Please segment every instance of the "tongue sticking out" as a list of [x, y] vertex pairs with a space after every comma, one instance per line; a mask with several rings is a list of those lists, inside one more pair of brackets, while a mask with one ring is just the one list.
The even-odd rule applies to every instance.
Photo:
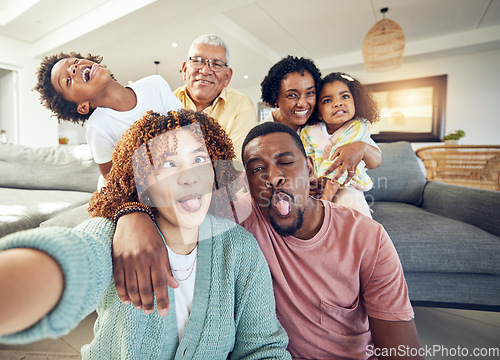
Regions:
[[99, 64], [93, 64], [92, 68], [91, 69], [90, 75], [90, 79], [93, 79], [96, 73], [99, 68]]
[[180, 203], [182, 207], [186, 210], [190, 212], [194, 212], [200, 209], [201, 205], [201, 199], [197, 198], [193, 198], [185, 201], [181, 201]]
[[290, 210], [290, 203], [287, 201], [282, 199], [278, 201], [277, 200], [276, 207], [277, 211], [283, 216], [285, 216], [289, 214]]

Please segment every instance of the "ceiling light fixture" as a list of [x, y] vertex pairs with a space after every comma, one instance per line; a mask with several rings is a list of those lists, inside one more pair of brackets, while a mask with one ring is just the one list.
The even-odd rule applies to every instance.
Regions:
[[393, 70], [401, 67], [403, 53], [405, 46], [405, 36], [401, 26], [394, 21], [385, 18], [385, 14], [389, 11], [387, 7], [380, 10], [383, 15], [383, 19], [377, 22], [369, 31], [365, 36], [362, 49], [364, 61], [364, 67], [366, 71], [372, 71], [372, 72]]

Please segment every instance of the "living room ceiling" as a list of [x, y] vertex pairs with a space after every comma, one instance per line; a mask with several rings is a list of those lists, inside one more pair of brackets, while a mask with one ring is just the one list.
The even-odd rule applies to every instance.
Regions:
[[370, 28], [382, 17], [380, 9], [388, 6], [389, 11], [386, 16], [400, 24], [405, 32], [406, 44], [403, 62], [432, 58], [443, 54], [453, 55], [500, 48], [500, 0], [320, 0], [181, 0], [88, 0], [84, 2], [71, 0], [0, 0], [0, 35], [30, 44], [32, 56], [37, 59], [60, 51], [98, 54], [104, 57], [103, 63], [109, 67], [121, 83], [157, 73], [163, 75], [174, 88], [183, 83], [180, 69], [192, 40], [203, 33], [217, 33], [227, 42], [231, 52], [231, 65], [234, 71], [231, 85], [238, 88], [259, 84], [272, 64], [288, 54], [312, 58], [322, 71], [361, 69], [363, 60], [361, 50], [364, 37]]

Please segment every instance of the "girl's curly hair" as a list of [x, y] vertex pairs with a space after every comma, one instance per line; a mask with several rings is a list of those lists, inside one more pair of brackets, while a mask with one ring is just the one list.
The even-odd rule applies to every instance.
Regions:
[[[37, 83], [34, 89], [40, 93], [40, 103], [53, 112], [59, 121], [64, 120], [83, 124], [89, 117], [92, 113], [93, 109], [90, 110], [88, 114], [78, 114], [76, 104], [65, 99], [60, 93], [56, 91], [51, 82], [51, 73], [52, 69], [57, 62], [63, 59], [69, 58], [86, 59], [100, 64], [102, 60], [102, 56], [96, 56], [89, 54], [85, 56], [77, 52], [63, 53], [62, 52], [58, 54], [44, 57], [37, 71]], [[114, 79], [113, 75], [110, 76]]]
[[321, 80], [321, 73], [312, 60], [301, 57], [299, 58], [290, 55], [282, 59], [272, 66], [262, 82], [261, 83], [261, 98], [268, 106], [275, 107], [278, 100], [280, 89], [282, 81], [288, 74], [297, 72], [303, 75], [306, 70], [312, 75], [315, 85], [317, 95], [318, 94]]
[[[203, 138], [214, 169], [215, 177], [215, 190], [234, 183], [239, 174], [233, 166], [231, 160], [235, 158], [235, 154], [233, 144], [226, 133], [214, 119], [202, 113], [189, 110], [183, 109], [177, 111], [170, 111], [166, 116], [150, 111], [128, 129], [117, 144], [112, 156], [112, 167], [107, 177], [107, 184], [99, 191], [94, 193], [90, 200], [88, 210], [91, 216], [112, 219], [119, 206], [128, 202], [136, 202], [140, 201], [135, 183], [146, 181], [141, 178], [134, 178], [133, 161], [133, 154], [142, 145], [159, 135], [175, 129], [179, 129], [184, 126], [197, 123], [202, 134], [193, 133], [195, 137]], [[220, 215], [226, 215], [228, 211], [217, 209], [217, 202], [212, 201], [211, 210]], [[151, 153], [148, 148], [147, 158], [151, 157]]]
[[[369, 92], [365, 85], [356, 79], [347, 74], [340, 72], [332, 72], [323, 78], [320, 84], [320, 89], [318, 92], [318, 98], [321, 91], [326, 84], [338, 81], [343, 82], [349, 89], [353, 97], [355, 108], [355, 114], [353, 118], [365, 118], [369, 123], [374, 123], [378, 121], [380, 117], [380, 111], [378, 105]], [[316, 109], [308, 120], [306, 124], [311, 125], [320, 122], [318, 115], [318, 108], [316, 105]]]

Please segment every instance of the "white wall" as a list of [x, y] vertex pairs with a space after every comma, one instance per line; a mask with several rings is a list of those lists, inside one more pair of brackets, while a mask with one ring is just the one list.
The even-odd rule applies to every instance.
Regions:
[[[403, 66], [397, 70], [385, 72], [373, 73], [366, 72], [359, 67], [348, 69], [341, 68], [321, 69], [323, 76], [332, 71], [344, 71], [359, 79], [363, 83], [374, 83], [417, 78], [447, 74], [447, 92], [445, 133], [460, 129], [465, 131], [467, 136], [463, 138], [463, 144], [500, 144], [500, 50], [495, 50], [466, 55], [439, 58], [431, 61], [421, 61], [403, 62]], [[237, 89], [249, 95], [256, 104], [260, 101], [260, 86], [255, 86]], [[429, 144], [425, 143], [415, 143], [413, 147], [417, 148]]]
[[75, 145], [82, 144], [86, 143], [86, 134], [85, 127], [80, 124], [76, 124], [72, 122], [67, 121], [63, 121], [59, 124], [58, 133], [58, 137], [63, 138], [68, 138], [68, 145]]
[[[51, 113], [41, 105], [38, 97], [38, 93], [32, 90], [36, 82], [36, 70], [42, 59], [35, 59], [31, 56], [29, 44], [24, 42], [5, 37], [0, 35], [0, 68], [11, 70], [16, 70], [18, 74], [19, 98], [18, 124], [19, 134], [18, 139], [13, 139], [17, 143], [32, 146], [50, 146], [58, 144], [58, 123], [56, 117], [51, 117]], [[8, 126], [15, 126], [12, 123]], [[15, 121], [15, 118], [9, 121]]]

